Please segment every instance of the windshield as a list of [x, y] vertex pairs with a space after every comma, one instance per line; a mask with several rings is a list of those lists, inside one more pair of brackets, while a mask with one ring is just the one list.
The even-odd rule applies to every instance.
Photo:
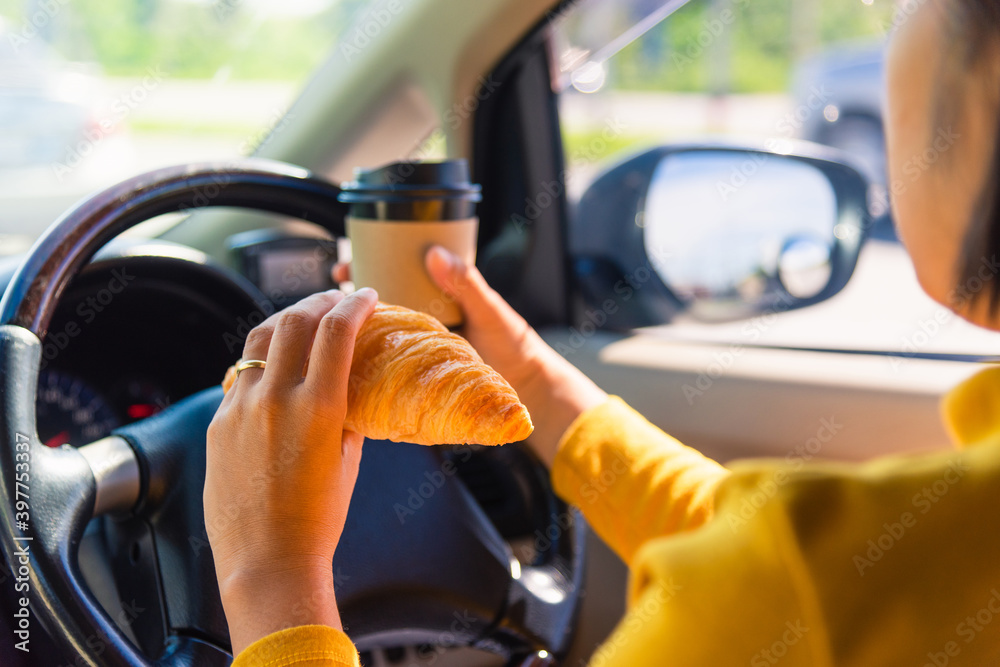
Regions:
[[369, 3], [365, 0], [73, 0], [0, 0], [0, 256], [23, 252], [44, 229], [82, 196], [138, 173], [169, 164], [231, 158], [252, 153], [287, 121], [285, 113], [307, 78]]

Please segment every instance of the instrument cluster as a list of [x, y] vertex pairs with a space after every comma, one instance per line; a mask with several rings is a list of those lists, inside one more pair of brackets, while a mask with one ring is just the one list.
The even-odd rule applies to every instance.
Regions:
[[64, 293], [44, 339], [36, 403], [39, 438], [48, 446], [81, 446], [109, 435], [115, 428], [151, 416], [191, 394], [220, 383], [226, 368], [241, 355], [243, 342], [253, 322], [258, 322], [274, 308], [262, 301], [252, 284], [202, 258], [134, 254], [102, 258], [87, 268]]
[[116, 380], [107, 394], [94, 386], [87, 380], [66, 371], [47, 369], [40, 373], [36, 405], [39, 435], [42, 442], [51, 448], [67, 444], [78, 447], [106, 436], [119, 426], [154, 415], [172, 402], [171, 396], [156, 381], [135, 377]]

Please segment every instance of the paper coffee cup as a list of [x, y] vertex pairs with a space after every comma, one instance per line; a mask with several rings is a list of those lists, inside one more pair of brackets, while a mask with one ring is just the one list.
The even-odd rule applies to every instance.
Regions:
[[478, 223], [478, 218], [443, 222], [382, 221], [347, 217], [347, 232], [352, 244], [352, 278], [356, 287], [373, 287], [383, 302], [402, 306], [430, 314], [447, 326], [456, 326], [462, 323], [462, 314], [455, 301], [436, 286], [425, 270], [425, 255], [433, 245], [440, 245], [462, 258], [467, 263], [474, 264]]
[[373, 170], [357, 170], [355, 181], [343, 184], [340, 200], [351, 205], [347, 221], [347, 233], [352, 245], [352, 278], [356, 287], [373, 287], [383, 302], [402, 306], [430, 314], [447, 326], [455, 327], [462, 323], [462, 313], [456, 302], [433, 283], [425, 268], [425, 253], [434, 245], [441, 245], [470, 264], [475, 262], [478, 226], [474, 205], [481, 199], [480, 187], [469, 182], [467, 163], [463, 159], [441, 162], [399, 162]]

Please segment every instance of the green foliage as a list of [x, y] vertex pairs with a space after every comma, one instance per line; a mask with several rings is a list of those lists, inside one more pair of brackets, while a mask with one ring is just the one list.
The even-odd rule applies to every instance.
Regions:
[[661, 134], [625, 132], [608, 139], [606, 129], [570, 129], [564, 123], [562, 136], [565, 154], [571, 163], [581, 160], [588, 163], [596, 164], [613, 157], [620, 158], [627, 153], [637, 152], [645, 148], [651, 148], [662, 143], [663, 138]]
[[[69, 59], [98, 61], [109, 75], [140, 76], [153, 67], [179, 78], [300, 79], [324, 59], [366, 0], [334, 0], [325, 11], [312, 16], [274, 15], [264, 19], [247, 0], [74, 0], [59, 7], [47, 29], [54, 47]], [[639, 90], [704, 91], [721, 87], [737, 92], [764, 92], [785, 90], [794, 65], [796, 31], [792, 26], [793, 3], [816, 2], [819, 26], [812, 26], [817, 49], [827, 44], [883, 34], [891, 19], [893, 0], [874, 0], [868, 5], [859, 0], [730, 0], [734, 20], [723, 22], [719, 2], [695, 0], [614, 57], [610, 63], [609, 86], [620, 89]], [[35, 5], [31, 0], [0, 0], [0, 14], [19, 27]], [[721, 59], [712, 56], [715, 49], [728, 49], [729, 55]]]
[[[316, 67], [330, 51], [360, 5], [362, 0], [339, 0], [317, 16], [273, 15], [265, 18], [243, 0], [75, 0], [60, 6], [48, 29], [52, 46], [70, 60], [97, 61], [108, 75], [141, 76], [151, 69], [162, 71], [176, 78], [208, 78], [219, 76], [247, 79], [299, 79]], [[13, 0], [0, 0], [0, 12], [16, 29], [23, 24], [30, 4]]]
[[846, 2], [842, 0], [838, 2], [822, 2], [821, 32], [820, 37], [822, 43], [827, 44], [857, 38], [887, 36], [894, 16], [893, 3], [882, 0], [876, 0], [871, 6], [867, 6], [857, 0]]
[[[786, 90], [796, 62], [796, 40], [803, 37], [793, 26], [794, 3], [814, 2], [819, 25], [808, 25], [812, 52], [839, 42], [884, 38], [892, 17], [893, 0], [877, 0], [867, 5], [860, 0], [732, 0], [730, 21], [709, 0], [694, 0], [657, 27], [616, 55], [609, 63], [609, 85], [616, 89], [691, 92], [704, 92], [716, 88], [711, 68], [721, 63], [723, 71], [715, 73], [715, 81], [722, 81], [726, 90], [734, 92], [777, 92]], [[728, 50], [728, 56], [713, 61], [715, 49]], [[657, 42], [665, 45], [657, 57], [651, 57]]]

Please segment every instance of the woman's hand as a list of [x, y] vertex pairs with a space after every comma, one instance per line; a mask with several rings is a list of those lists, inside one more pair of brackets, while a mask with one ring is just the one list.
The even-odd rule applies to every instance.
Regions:
[[343, 429], [349, 373], [357, 334], [374, 309], [378, 296], [371, 290], [361, 290], [345, 298], [338, 290], [314, 295], [269, 318], [253, 330], [247, 339], [242, 358], [267, 361], [266, 369], [244, 369], [224, 399], [208, 430], [206, 483], [204, 497], [206, 524], [235, 655], [269, 633], [296, 625], [323, 624], [342, 629], [334, 595], [332, 559], [343, 530], [359, 467], [363, 437]]
[[608, 398], [605, 392], [542, 340], [535, 330], [490, 286], [475, 266], [468, 266], [457, 256], [436, 245], [426, 255], [426, 268], [438, 286], [457, 301], [464, 313], [465, 320], [462, 332], [487, 363], [500, 373], [513, 387], [531, 415], [536, 430], [528, 440], [539, 456], [551, 467], [561, 437], [578, 415]]
[[[528, 409], [536, 429], [528, 441], [546, 464], [552, 465], [560, 438], [575, 418], [585, 410], [606, 400], [607, 395], [588, 378], [549, 346], [503, 298], [489, 286], [475, 266], [468, 266], [457, 256], [436, 245], [426, 255], [426, 268], [433, 280], [458, 303], [464, 312], [465, 322], [461, 332], [485, 360], [509, 382]], [[349, 266], [337, 265], [333, 277], [340, 282], [349, 278]]]

